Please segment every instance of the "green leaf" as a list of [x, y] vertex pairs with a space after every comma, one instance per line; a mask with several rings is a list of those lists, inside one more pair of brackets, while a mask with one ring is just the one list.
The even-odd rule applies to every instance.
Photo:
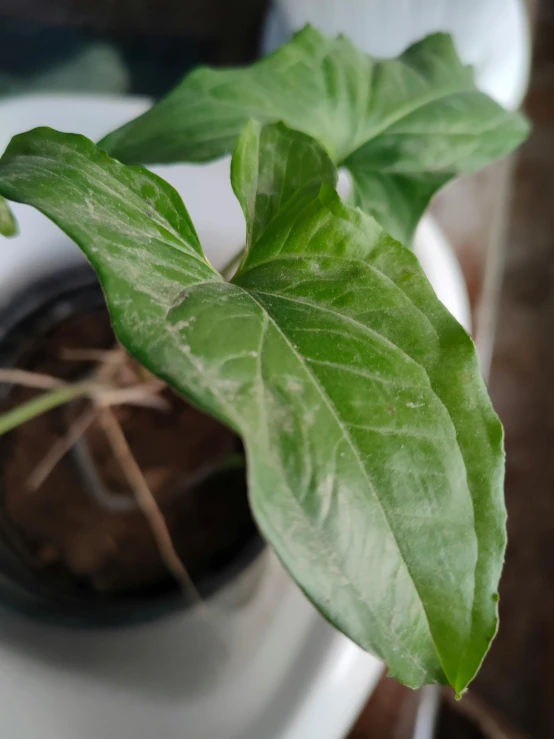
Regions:
[[359, 51], [344, 37], [328, 39], [308, 26], [286, 46], [248, 68], [226, 70], [198, 69], [189, 75], [170, 94], [143, 115], [104, 138], [99, 145], [123, 162], [207, 161], [232, 151], [245, 122], [252, 117], [264, 122], [278, 120], [319, 140], [336, 163], [350, 169], [353, 185], [353, 201], [378, 220], [385, 229], [402, 242], [409, 243], [419, 219], [435, 191], [457, 174], [473, 172], [516, 148], [527, 135], [529, 125], [521, 115], [505, 111], [475, 87], [472, 71], [461, 63], [449, 35], [434, 34], [411, 47], [397, 59], [377, 61]]
[[[205, 261], [184, 207], [174, 191], [152, 174], [114, 162], [85, 138], [42, 129], [14, 138], [0, 164], [0, 192], [9, 198], [36, 206], [75, 239], [98, 270], [119, 340], [150, 370], [242, 435], [247, 453], [250, 503], [261, 531], [307, 595], [331, 622], [362, 646], [385, 659], [391, 674], [413, 688], [429, 682], [450, 683], [459, 694], [476, 672], [496, 630], [496, 590], [503, 559], [505, 514], [502, 495], [503, 461], [501, 426], [491, 407], [470, 338], [437, 299], [413, 254], [385, 234], [372, 219], [341, 201], [330, 183], [332, 172], [325, 172], [316, 188], [313, 170], [327, 161], [313, 141], [282, 126], [249, 125], [239, 143], [232, 167], [233, 185], [247, 217], [249, 248], [233, 283], [224, 282]], [[289, 186], [287, 173], [294, 173], [296, 190]]]
[[329, 157], [313, 138], [287, 128], [284, 124], [266, 125], [250, 120], [238, 142], [231, 166], [231, 177], [234, 190], [245, 215], [247, 226], [247, 251], [261, 238], [268, 226], [298, 191], [303, 190], [304, 197], [295, 199], [296, 206], [301, 208], [318, 194], [324, 181], [334, 186], [337, 180], [336, 168]]
[[17, 224], [13, 215], [5, 199], [0, 197], [0, 234], [6, 237], [14, 236], [17, 232]]
[[[104, 286], [113, 310], [127, 312], [126, 323], [129, 327], [129, 340], [134, 341], [134, 331], [140, 332], [143, 321], [160, 321], [187, 284], [220, 277], [204, 256], [194, 228], [178, 194], [165, 181], [141, 167], [126, 167], [112, 160], [85, 137], [61, 134], [48, 128], [39, 128], [13, 139], [3, 157], [3, 172], [10, 171], [10, 176], [2, 176], [1, 193], [10, 200], [28, 202], [44, 213], [80, 245], [87, 241], [87, 256], [95, 268], [105, 272]], [[134, 295], [141, 298], [141, 312], [135, 312], [124, 292], [132, 283]]]

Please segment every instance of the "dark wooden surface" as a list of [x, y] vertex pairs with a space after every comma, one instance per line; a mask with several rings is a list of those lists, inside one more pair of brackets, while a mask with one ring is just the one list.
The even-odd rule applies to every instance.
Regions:
[[501, 629], [473, 689], [511, 719], [515, 725], [536, 739], [552, 739], [554, 735], [554, 318], [554, 2], [543, 2], [539, 9], [532, 80], [526, 107], [535, 128], [521, 152], [516, 174], [499, 321], [490, 384], [493, 401], [505, 425], [507, 460], [506, 498], [509, 516], [508, 530], [509, 540], [505, 569], [501, 584]]
[[415, 715], [418, 703], [418, 694], [406, 688], [393, 679], [384, 677], [378, 685], [359, 720], [350, 735], [348, 739], [411, 739]]

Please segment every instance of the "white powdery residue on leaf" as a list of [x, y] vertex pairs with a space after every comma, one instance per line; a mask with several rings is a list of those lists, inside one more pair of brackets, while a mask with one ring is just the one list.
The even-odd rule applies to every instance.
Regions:
[[303, 418], [305, 425], [306, 429], [309, 429], [315, 425], [317, 415], [320, 409], [320, 405], [316, 405], [311, 408], [306, 410]]
[[297, 393], [302, 390], [302, 384], [294, 377], [290, 375], [286, 377], [286, 381], [285, 386], [288, 392]]
[[336, 483], [336, 478], [334, 473], [327, 473], [317, 484], [317, 493], [320, 505], [320, 508], [318, 514], [318, 520], [320, 525], [324, 523], [329, 515], [333, 500]]
[[189, 318], [180, 320], [173, 324], [172, 327], [175, 331], [181, 331], [191, 326], [196, 320], [196, 316], [192, 316]]

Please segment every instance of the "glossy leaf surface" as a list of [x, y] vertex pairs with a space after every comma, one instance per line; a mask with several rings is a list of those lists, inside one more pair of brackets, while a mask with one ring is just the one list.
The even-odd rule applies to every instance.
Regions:
[[99, 273], [118, 338], [142, 363], [179, 392], [238, 431], [246, 444], [250, 501], [260, 530], [304, 591], [328, 619], [359, 644], [385, 659], [391, 674], [413, 688], [429, 682], [450, 683], [460, 693], [477, 671], [496, 629], [496, 591], [505, 549], [502, 430], [488, 399], [471, 339], [436, 298], [415, 257], [359, 210], [343, 204], [333, 188], [336, 175], [325, 152], [309, 137], [281, 126], [250, 123], [240, 139], [232, 165], [232, 182], [245, 214], [249, 236], [246, 255], [232, 283], [226, 283], [204, 258], [190, 219], [177, 193], [166, 183], [140, 167], [130, 167], [113, 160], [84, 137], [40, 129], [15, 138], [0, 163], [0, 191], [6, 198], [34, 205], [62, 227], [79, 244]]
[[138, 118], [103, 139], [100, 145], [116, 158], [128, 163], [147, 163], [209, 160], [232, 152], [242, 128], [250, 117], [263, 121], [284, 121], [289, 127], [310, 134], [322, 144], [335, 162], [350, 169], [353, 185], [352, 201], [374, 216], [387, 231], [404, 243], [409, 243], [421, 215], [437, 189], [458, 174], [477, 171], [496, 158], [505, 156], [518, 146], [527, 134], [528, 124], [520, 114], [507, 112], [475, 87], [472, 70], [461, 63], [449, 35], [435, 34], [412, 46], [398, 59], [376, 60], [356, 49], [345, 37], [328, 38], [308, 26], [288, 44], [269, 57], [245, 69], [217, 70], [202, 68], [194, 71], [164, 99]]

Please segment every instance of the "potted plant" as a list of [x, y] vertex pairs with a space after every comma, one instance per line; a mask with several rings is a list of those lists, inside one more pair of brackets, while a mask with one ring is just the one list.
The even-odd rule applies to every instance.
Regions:
[[[0, 162], [0, 192], [6, 199], [32, 205], [58, 224], [84, 251], [100, 280], [117, 339], [147, 373], [145, 382], [163, 382], [240, 437], [245, 448], [249, 504], [261, 533], [313, 603], [343, 633], [384, 660], [393, 675], [413, 688], [429, 682], [451, 684], [460, 695], [477, 671], [497, 628], [497, 585], [505, 547], [502, 430], [488, 399], [471, 339], [437, 299], [414, 255], [395, 238], [410, 243], [418, 220], [435, 190], [458, 172], [471, 171], [516, 147], [528, 130], [521, 116], [506, 112], [474, 88], [470, 71], [461, 65], [447, 36], [435, 35], [409, 49], [400, 59], [377, 63], [341, 39], [327, 39], [308, 27], [277, 54], [245, 70], [197, 70], [164, 100], [96, 145], [84, 137], [40, 128], [14, 138]], [[231, 183], [246, 218], [246, 245], [230, 282], [207, 261], [186, 208], [171, 186], [155, 174], [126, 162], [206, 161], [232, 150]], [[353, 188], [348, 204], [336, 192], [338, 166], [348, 168]], [[18, 405], [0, 420], [5, 430], [33, 414], [33, 407]], [[97, 400], [89, 386], [79, 394]]]

